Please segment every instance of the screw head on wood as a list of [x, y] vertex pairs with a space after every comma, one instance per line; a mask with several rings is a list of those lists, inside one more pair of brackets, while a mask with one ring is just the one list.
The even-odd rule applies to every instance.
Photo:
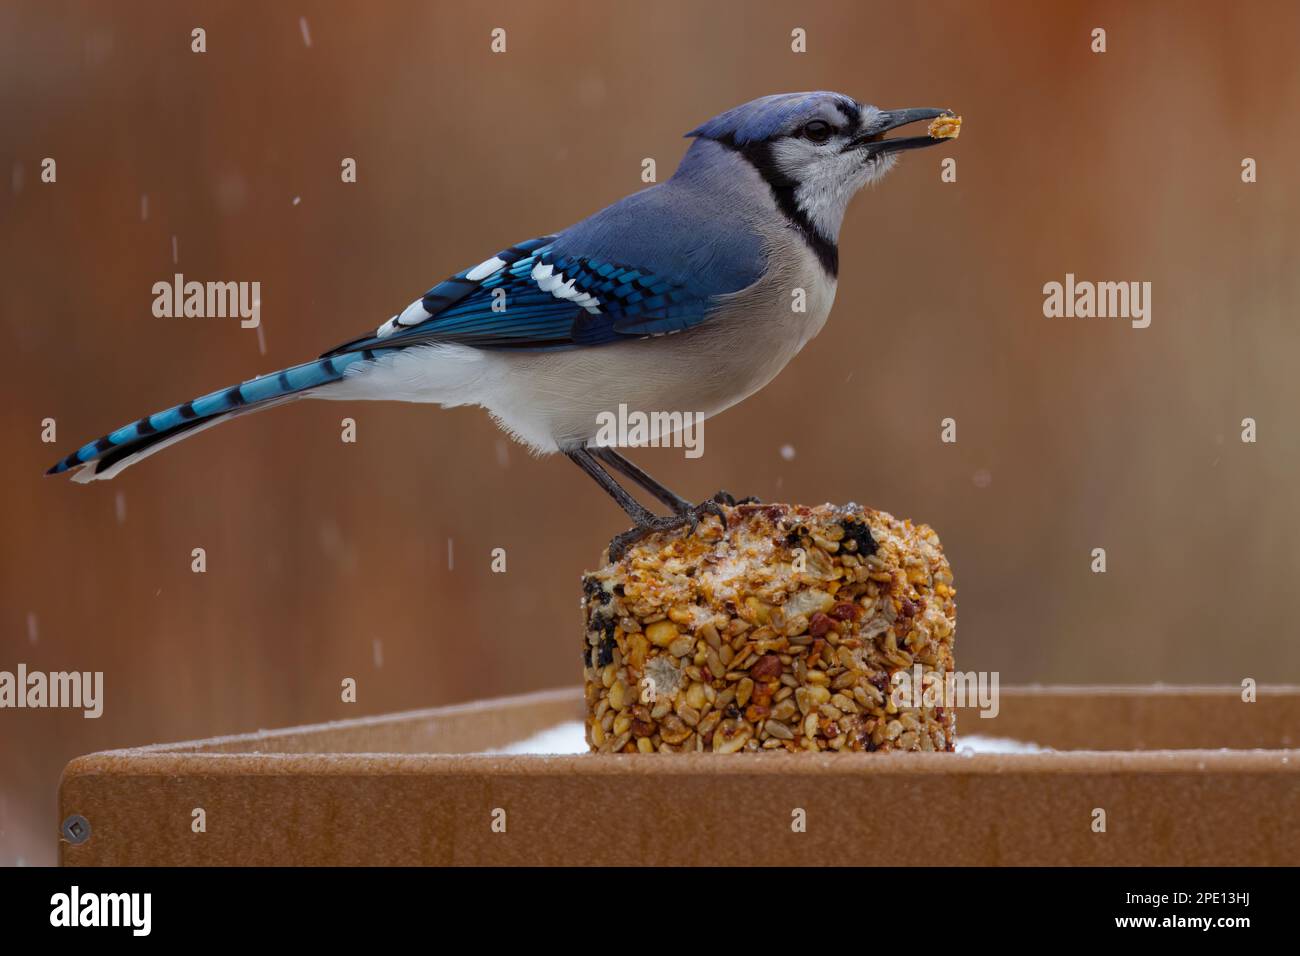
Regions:
[[88, 841], [91, 835], [91, 827], [89, 822], [85, 817], [78, 814], [74, 814], [67, 817], [63, 822], [60, 829], [62, 837], [69, 843], [73, 845], [81, 845]]

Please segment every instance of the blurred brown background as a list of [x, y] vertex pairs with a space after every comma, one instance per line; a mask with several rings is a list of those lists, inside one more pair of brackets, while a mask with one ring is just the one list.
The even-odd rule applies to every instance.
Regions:
[[[720, 487], [786, 501], [858, 500], [937, 527], [958, 576], [960, 667], [999, 670], [1004, 682], [1296, 682], [1300, 652], [1289, 616], [1296, 579], [1297, 378], [1300, 194], [1296, 187], [1299, 10], [1294, 3], [932, 3], [188, 3], [9, 2], [0, 7], [0, 344], [4, 351], [0, 669], [105, 671], [105, 716], [91, 721], [69, 711], [0, 711], [0, 864], [53, 861], [57, 773], [69, 757], [92, 750], [300, 724], [578, 683], [579, 574], [626, 521], [574, 466], [509, 447], [480, 410], [300, 402], [196, 437], [111, 481], [83, 487], [40, 476], [54, 458], [139, 415], [311, 356], [384, 320], [433, 283], [513, 242], [558, 229], [639, 188], [642, 157], [655, 157], [664, 180], [687, 145], [681, 133], [721, 110], [771, 91], [829, 88], [884, 106], [952, 106], [967, 120], [959, 144], [915, 155], [855, 204], [843, 230], [838, 302], [824, 333], [765, 391], [707, 425], [704, 458], [648, 449], [635, 457], [669, 485], [698, 498]], [[155, 319], [151, 286], [180, 270], [187, 279], [261, 281], [265, 348], [234, 319]], [[1082, 279], [1152, 281], [1153, 324], [1043, 318], [1041, 286], [1069, 272]], [[939, 182], [942, 156], [958, 157], [958, 183]], [[358, 444], [339, 442], [341, 416], [357, 418]], [[1108, 574], [1090, 573], [1091, 548], [1107, 548]], [[958, 444], [938, 440], [943, 417], [958, 419]], [[507, 28], [508, 53], [489, 53], [489, 32]], [[490, 573], [491, 548], [507, 548], [508, 573]], [[1240, 442], [1242, 417], [1258, 420], [1258, 444]], [[340, 183], [341, 158], [357, 159], [358, 183]], [[1259, 183], [1240, 182], [1244, 156], [1258, 160]], [[1089, 32], [1108, 30], [1108, 53], [1091, 54]], [[42, 418], [57, 419], [58, 444], [40, 442]], [[808, 30], [808, 53], [789, 51], [794, 26]], [[358, 703], [340, 702], [341, 679], [358, 680]], [[207, 29], [207, 54], [189, 52], [194, 26]], [[207, 549], [208, 573], [190, 573], [193, 547]], [[57, 159], [57, 184], [39, 181], [45, 156]]]

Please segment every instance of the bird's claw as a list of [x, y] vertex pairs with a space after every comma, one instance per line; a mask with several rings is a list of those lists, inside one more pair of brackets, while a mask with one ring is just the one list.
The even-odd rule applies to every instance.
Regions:
[[629, 547], [652, 533], [675, 530], [686, 525], [690, 519], [684, 513], [667, 516], [655, 516], [646, 522], [615, 536], [609, 543], [609, 561], [616, 562], [622, 559]]
[[711, 500], [718, 503], [733, 507], [738, 505], [753, 504], [757, 504], [761, 503], [760, 499], [755, 496], [747, 496], [738, 500], [723, 488], [713, 495]]
[[713, 513], [725, 526], [726, 516], [722, 508], [722, 502], [717, 501], [716, 496], [693, 506], [689, 506], [675, 514], [667, 516], [655, 516], [643, 524], [614, 536], [609, 545], [609, 558], [613, 563], [621, 560], [629, 547], [651, 534], [685, 528], [688, 533], [694, 533], [705, 515]]
[[717, 501], [715, 497], [704, 501], [688, 509], [684, 514], [690, 522], [690, 529], [692, 533], [706, 514], [714, 514], [725, 527], [726, 521], [726, 515], [722, 508], [722, 502]]

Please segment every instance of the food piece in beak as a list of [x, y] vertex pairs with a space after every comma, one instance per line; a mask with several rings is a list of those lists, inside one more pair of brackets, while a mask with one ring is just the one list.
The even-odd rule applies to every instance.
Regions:
[[947, 114], [936, 118], [930, 123], [927, 132], [931, 139], [955, 139], [959, 137], [962, 120], [960, 116]]

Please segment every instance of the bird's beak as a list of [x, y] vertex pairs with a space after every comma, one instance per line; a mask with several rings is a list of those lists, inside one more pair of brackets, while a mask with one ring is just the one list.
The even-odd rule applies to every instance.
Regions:
[[951, 111], [931, 108], [906, 109], [883, 111], [876, 115], [868, 128], [850, 142], [850, 148], [863, 149], [867, 160], [884, 154], [927, 147], [943, 141], [945, 137], [933, 137], [929, 135], [885, 139], [885, 133], [914, 122], [935, 120], [940, 117], [952, 116]]

